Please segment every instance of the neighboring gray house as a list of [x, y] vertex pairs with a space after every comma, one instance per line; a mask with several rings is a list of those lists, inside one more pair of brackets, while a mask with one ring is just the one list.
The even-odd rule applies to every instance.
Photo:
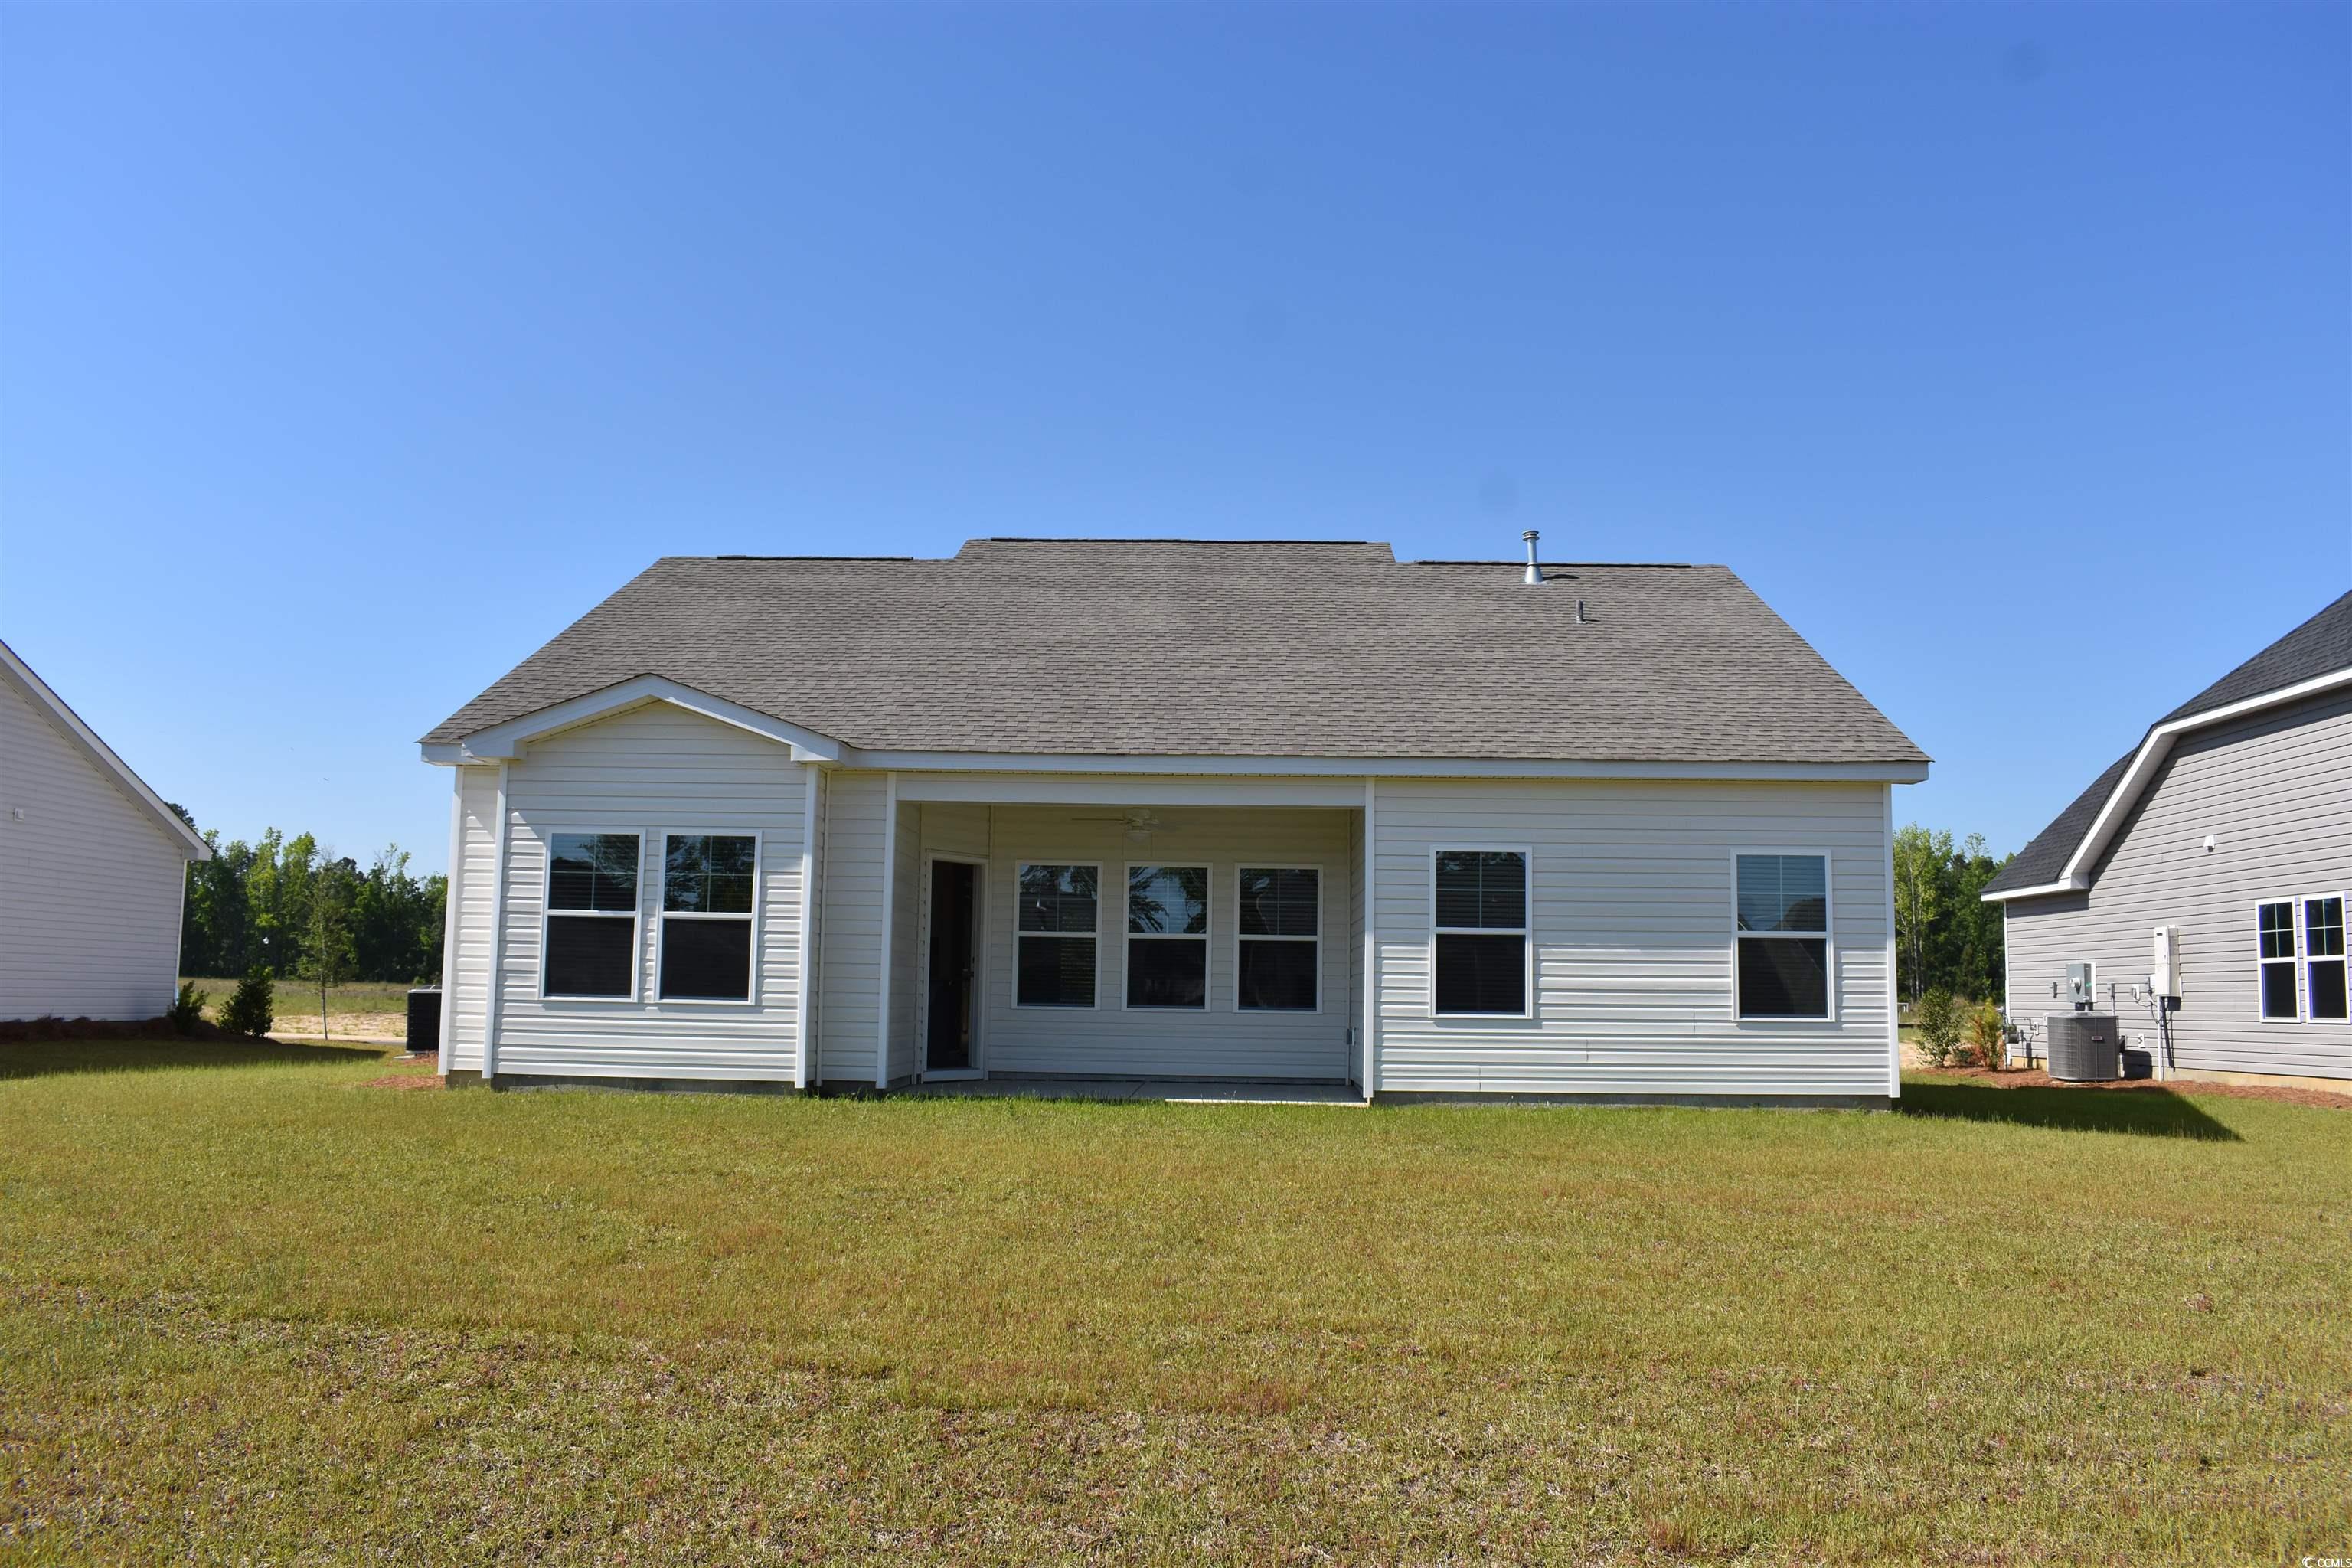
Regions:
[[1892, 785], [1925, 777], [1928, 759], [1728, 571], [1718, 567], [1400, 562], [1379, 542], [971, 540], [952, 558], [665, 558], [424, 737], [423, 754], [454, 776], [444, 1062], [455, 1080], [690, 1080], [830, 1089], [974, 1077], [1163, 1077], [1350, 1084], [1369, 1095], [1568, 1095], [1884, 1103], [1899, 1091], [1890, 987]]
[[164, 1013], [175, 995], [186, 861], [211, 858], [211, 849], [4, 643], [0, 643], [0, 1020], [49, 1016], [143, 1020]]
[[2162, 1045], [2148, 987], [2158, 927], [2177, 928], [2181, 974], [2168, 1068], [2187, 1077], [2309, 1081], [2340, 1089], [2352, 1079], [2352, 1009], [2347, 1002], [2346, 914], [2352, 897], [2352, 594], [2347, 594], [2158, 722], [1986, 886], [1985, 900], [2004, 903], [2009, 1015], [2029, 1024], [2068, 1005], [2055, 999], [2072, 964], [2093, 964], [2096, 1007], [2119, 1014], [2124, 1029]]

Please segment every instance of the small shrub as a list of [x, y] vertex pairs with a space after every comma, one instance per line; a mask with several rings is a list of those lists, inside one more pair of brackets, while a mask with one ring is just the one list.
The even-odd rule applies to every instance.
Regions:
[[204, 1008], [208, 999], [207, 994], [196, 988], [193, 982], [184, 982], [180, 987], [175, 1001], [167, 1010], [165, 1016], [173, 1030], [183, 1036], [193, 1035], [203, 1018]]
[[1940, 1068], [1954, 1066], [1960, 1058], [1964, 1022], [1961, 1006], [1949, 992], [1937, 988], [1929, 990], [1921, 1000], [1915, 1014], [1923, 1054], [1930, 1066]]
[[267, 966], [257, 965], [247, 973], [221, 1013], [220, 1026], [232, 1033], [257, 1037], [266, 1035], [274, 1025], [274, 984]]
[[1970, 1013], [1968, 1026], [1969, 1046], [1978, 1066], [1990, 1070], [2000, 1070], [2006, 1067], [2007, 1047], [2007, 1026], [1998, 1007], [1989, 1001], [1980, 1004]]

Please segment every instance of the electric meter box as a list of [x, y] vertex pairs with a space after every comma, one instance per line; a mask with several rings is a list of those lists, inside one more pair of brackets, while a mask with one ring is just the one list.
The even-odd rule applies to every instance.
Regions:
[[2078, 1007], [2089, 1006], [2093, 1001], [2093, 966], [2086, 962], [2067, 965], [2067, 994], [2069, 1002]]

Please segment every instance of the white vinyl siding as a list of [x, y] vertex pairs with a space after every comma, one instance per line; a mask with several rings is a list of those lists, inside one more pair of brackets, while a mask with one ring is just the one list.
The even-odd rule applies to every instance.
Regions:
[[0, 1019], [43, 1016], [142, 1019], [161, 1015], [174, 998], [187, 847], [170, 835], [9, 679], [0, 679]]
[[[1375, 817], [1379, 1087], [1382, 1092], [1883, 1096], [1887, 1092], [1886, 891], [1889, 854], [1882, 786], [1843, 784], [1381, 780]], [[1431, 856], [1441, 847], [1522, 845], [1531, 852], [1528, 908], [1535, 974], [1530, 1017], [1431, 1016]], [[1734, 1020], [1731, 855], [1741, 851], [1824, 853], [1832, 864], [1833, 1018]]]
[[[802, 831], [804, 770], [792, 762], [788, 748], [706, 718], [657, 704], [536, 742], [507, 770], [507, 863], [494, 1069], [499, 1077], [563, 1076], [790, 1081], [794, 1063], [800, 906], [798, 855], [763, 855], [759, 871], [756, 1004], [723, 1007], [659, 1000], [654, 970], [664, 836], [670, 831], [708, 831], [717, 825], [759, 834], [766, 843], [797, 843]], [[540, 995], [541, 935], [550, 836], [559, 832], [633, 832], [640, 835], [635, 1001], [543, 998]]]
[[2157, 1042], [2156, 1020], [2129, 995], [2151, 971], [2153, 928], [2168, 923], [2181, 928], [2183, 995], [2171, 1024], [2175, 1067], [2186, 1070], [2352, 1079], [2352, 1023], [2260, 1017], [2256, 910], [2263, 901], [2295, 901], [2303, 900], [2352, 890], [2352, 698], [2338, 693], [2182, 736], [2128, 816], [2085, 891], [2009, 900], [2005, 905], [2008, 1006], [2013, 1019], [2032, 1024], [2039, 1055], [2043, 1016], [2066, 1005], [2050, 994], [2074, 961], [2097, 964], [2099, 1008], [2117, 1013], [2122, 1031], [2144, 1048]]

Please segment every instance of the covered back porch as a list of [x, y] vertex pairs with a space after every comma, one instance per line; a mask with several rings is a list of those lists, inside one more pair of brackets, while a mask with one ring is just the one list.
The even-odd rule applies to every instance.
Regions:
[[819, 936], [818, 1065], [825, 1087], [990, 1086], [1118, 1098], [1178, 1098], [1188, 1084], [1210, 1098], [1259, 1098], [1274, 1088], [1353, 1099], [1362, 1076], [1364, 790], [1360, 781], [840, 773], [827, 781]]

